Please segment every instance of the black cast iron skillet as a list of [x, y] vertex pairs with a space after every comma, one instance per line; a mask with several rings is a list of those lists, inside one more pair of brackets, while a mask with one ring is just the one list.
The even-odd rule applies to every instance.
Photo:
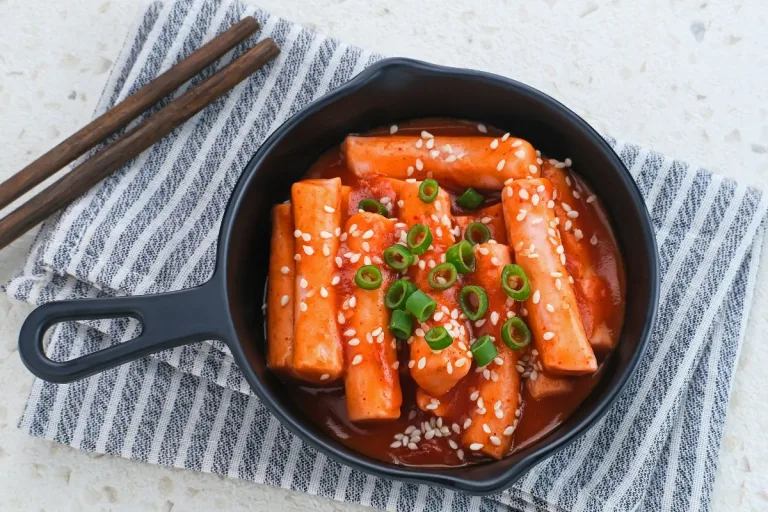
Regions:
[[[345, 85], [302, 110], [273, 133], [250, 161], [236, 186], [224, 216], [218, 243], [217, 265], [211, 280], [199, 287], [159, 295], [55, 302], [38, 307], [25, 321], [19, 337], [20, 356], [31, 372], [45, 380], [62, 383], [76, 380], [154, 352], [197, 341], [217, 339], [227, 343], [237, 363], [259, 398], [284, 425], [321, 452], [354, 468], [385, 477], [419, 483], [436, 484], [472, 494], [488, 494], [506, 488], [523, 475], [526, 470], [581, 435], [603, 415], [629, 379], [643, 353], [653, 325], [658, 299], [659, 274], [656, 244], [647, 211], [629, 172], [604, 140], [588, 124], [564, 106], [537, 90], [503, 77], [471, 70], [447, 68], [405, 59], [386, 59], [375, 64]], [[571, 156], [579, 173], [590, 182], [608, 210], [625, 261], [627, 276], [626, 320], [617, 348], [608, 360], [602, 380], [575, 413], [543, 439], [501, 461], [460, 468], [408, 468], [367, 458], [336, 442], [310, 421], [286, 394], [280, 381], [266, 369], [262, 297], [268, 268], [271, 206], [289, 196], [290, 187], [324, 151], [341, 142], [345, 135], [404, 120], [425, 117], [447, 117], [476, 120], [499, 127], [529, 141], [544, 154], [561, 159]], [[132, 316], [144, 324], [140, 337], [66, 362], [53, 362], [44, 354], [43, 337], [47, 329], [59, 321]]]

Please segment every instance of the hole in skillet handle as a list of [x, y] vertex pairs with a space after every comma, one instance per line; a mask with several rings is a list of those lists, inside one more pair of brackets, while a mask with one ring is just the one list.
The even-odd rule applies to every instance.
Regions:
[[[195, 342], [214, 339], [226, 342], [232, 339], [229, 316], [225, 301], [221, 299], [220, 286], [215, 278], [201, 286], [162, 294], [153, 295], [58, 301], [45, 304], [34, 310], [25, 321], [19, 334], [19, 353], [24, 364], [34, 375], [49, 382], [60, 383], [72, 382], [159, 351]], [[142, 332], [132, 339], [65, 361], [55, 361], [49, 358], [44, 347], [45, 334], [55, 324], [68, 321], [126, 318], [138, 320]]]

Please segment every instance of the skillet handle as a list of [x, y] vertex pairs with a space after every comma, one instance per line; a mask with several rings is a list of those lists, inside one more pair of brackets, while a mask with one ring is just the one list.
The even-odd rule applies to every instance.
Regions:
[[[31, 372], [43, 380], [58, 383], [74, 381], [159, 351], [198, 341], [215, 339], [226, 341], [229, 318], [225, 302], [210, 281], [201, 286], [168, 293], [153, 295], [59, 301], [45, 304], [34, 310], [25, 321], [21, 329], [19, 339], [19, 350], [22, 361]], [[43, 342], [46, 331], [54, 324], [65, 321], [115, 318], [131, 317], [142, 323], [142, 332], [138, 337], [65, 362], [52, 361], [45, 353]]]

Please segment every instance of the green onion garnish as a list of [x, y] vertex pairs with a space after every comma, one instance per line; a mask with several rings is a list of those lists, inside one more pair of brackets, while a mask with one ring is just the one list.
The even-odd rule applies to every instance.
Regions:
[[472, 188], [468, 188], [457, 198], [456, 203], [463, 208], [469, 210], [473, 210], [477, 208], [483, 201], [484, 197]]
[[373, 213], [377, 213], [385, 217], [388, 217], [388, 211], [384, 205], [376, 199], [370, 198], [365, 198], [358, 203], [358, 210], [362, 210], [366, 212]]
[[384, 250], [383, 254], [385, 262], [392, 268], [396, 270], [401, 271], [406, 269], [413, 264], [414, 257], [410, 250], [402, 245], [398, 244], [395, 244]]
[[441, 290], [447, 289], [457, 281], [457, 268], [451, 263], [446, 262], [436, 266], [428, 273], [428, 281], [431, 286], [436, 289]]
[[427, 203], [431, 203], [437, 198], [439, 190], [439, 186], [436, 180], [432, 179], [425, 179], [419, 187], [418, 195], [422, 202]]
[[420, 255], [426, 252], [433, 240], [432, 234], [428, 226], [423, 224], [415, 224], [409, 231], [407, 235], [407, 243], [413, 253], [417, 255]]
[[474, 359], [477, 365], [481, 367], [485, 366], [491, 362], [498, 355], [498, 351], [489, 335], [484, 335], [473, 343], [470, 348]]
[[502, 286], [509, 297], [519, 301], [524, 301], [530, 296], [530, 285], [526, 275], [521, 267], [515, 264], [506, 264], [502, 270], [501, 279]]
[[437, 326], [430, 329], [425, 336], [425, 340], [430, 348], [433, 350], [441, 350], [446, 348], [452, 344], [453, 339], [445, 328], [441, 326]]
[[359, 268], [356, 273], [354, 279], [357, 286], [367, 290], [373, 290], [379, 288], [382, 282], [382, 273], [376, 266], [370, 265], [366, 265]]
[[453, 264], [458, 272], [463, 274], [474, 271], [476, 267], [476, 258], [470, 242], [464, 240], [448, 248], [446, 255], [446, 261]]
[[436, 302], [420, 290], [417, 290], [409, 296], [406, 302], [406, 310], [413, 314], [419, 322], [423, 322], [430, 318], [436, 309], [437, 305]]
[[491, 239], [491, 234], [489, 228], [484, 224], [480, 222], [472, 222], [466, 228], [464, 236], [465, 240], [474, 245], [485, 243]]
[[526, 323], [520, 317], [512, 317], [503, 324], [501, 331], [503, 341], [511, 350], [520, 350], [530, 344], [531, 340], [531, 333]]
[[411, 335], [413, 319], [410, 313], [397, 309], [392, 311], [391, 322], [390, 320], [389, 328], [390, 332], [398, 339], [403, 340], [407, 340]]
[[419, 288], [413, 283], [405, 279], [399, 279], [392, 284], [388, 289], [385, 296], [385, 305], [391, 309], [405, 310], [407, 298]]
[[465, 315], [472, 321], [478, 320], [484, 316], [488, 308], [488, 298], [484, 289], [478, 286], [471, 285], [463, 287], [459, 295], [459, 303]]

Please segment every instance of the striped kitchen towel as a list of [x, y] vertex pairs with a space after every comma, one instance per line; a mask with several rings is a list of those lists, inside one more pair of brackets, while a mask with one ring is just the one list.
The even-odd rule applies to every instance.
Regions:
[[[484, 498], [376, 478], [335, 463], [311, 449], [279, 425], [253, 395], [224, 345], [206, 342], [167, 351], [71, 384], [55, 385], [36, 379], [20, 427], [35, 435], [86, 450], [240, 478], [390, 510], [699, 510], [708, 508], [733, 375], [747, 319], [765, 225], [767, 200], [760, 192], [639, 147], [608, 138], [639, 184], [652, 218], [660, 250], [662, 277], [659, 317], [647, 353], [627, 387], [605, 417], [577, 441], [533, 469], [506, 492]], [[253, 13], [263, 26], [257, 38], [273, 37], [283, 50], [279, 58], [42, 225], [25, 267], [5, 288], [11, 296], [37, 305], [54, 299], [162, 292], [202, 284], [212, 273], [220, 219], [238, 176], [265, 137], [298, 109], [342, 84], [380, 57], [231, 0], [171, 0], [150, 4], [131, 31], [97, 108], [97, 116], [242, 17]], [[54, 359], [68, 359], [135, 336], [136, 323], [118, 320], [62, 324], [53, 328], [48, 351]]]

